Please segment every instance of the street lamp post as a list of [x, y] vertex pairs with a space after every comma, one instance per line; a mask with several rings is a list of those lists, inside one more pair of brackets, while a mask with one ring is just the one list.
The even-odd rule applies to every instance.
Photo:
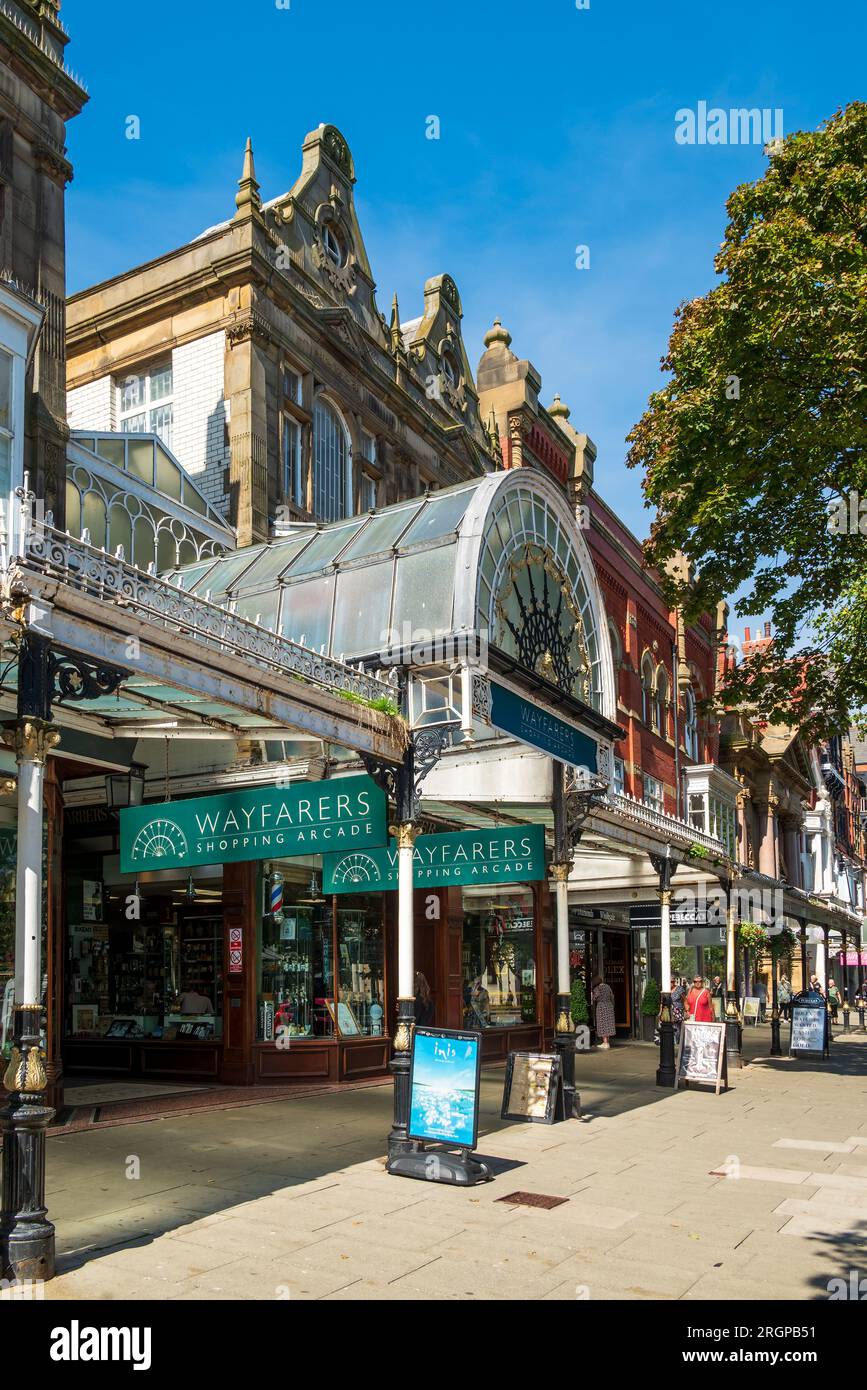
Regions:
[[772, 1002], [771, 1025], [771, 1041], [770, 1056], [782, 1056], [780, 1033], [780, 1018], [778, 988], [779, 953], [774, 951], [773, 938], [770, 946], [771, 962]]

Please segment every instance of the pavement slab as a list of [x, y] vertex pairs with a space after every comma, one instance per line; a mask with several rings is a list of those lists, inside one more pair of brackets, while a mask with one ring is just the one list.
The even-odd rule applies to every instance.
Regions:
[[[484, 1072], [479, 1151], [495, 1163], [495, 1181], [472, 1190], [395, 1178], [384, 1169], [385, 1140], [392, 1120], [390, 1086], [340, 1091], [54, 1135], [48, 1140], [48, 1212], [58, 1228], [59, 1275], [46, 1289], [47, 1298], [302, 1301], [707, 1299], [724, 1300], [828, 1297], [828, 1281], [857, 1267], [867, 1243], [867, 1134], [850, 1134], [861, 1118], [867, 1072], [867, 1038], [849, 1037], [823, 1066], [756, 1057], [768, 1034], [746, 1039], [755, 1061], [734, 1074], [728, 1093], [663, 1090], [655, 1086], [656, 1050], [625, 1046], [578, 1058], [578, 1087], [591, 1118], [554, 1127], [500, 1121], [501, 1069]], [[498, 1199], [517, 1190], [569, 1199], [551, 1210], [506, 1204]], [[128, 1177], [130, 1157], [138, 1159], [138, 1178]]]

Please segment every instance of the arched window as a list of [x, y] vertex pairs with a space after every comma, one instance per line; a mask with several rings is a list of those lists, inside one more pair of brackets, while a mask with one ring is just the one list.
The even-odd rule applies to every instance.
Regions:
[[692, 759], [699, 760], [699, 749], [697, 711], [695, 694], [691, 686], [686, 686], [684, 694], [685, 726], [684, 731], [684, 743], [686, 755]]
[[664, 668], [660, 667], [657, 673], [653, 718], [653, 726], [661, 737], [666, 737], [667, 730], [668, 679]]
[[349, 481], [349, 450], [346, 430], [339, 416], [326, 400], [317, 399], [314, 409], [314, 444], [313, 511], [317, 518], [327, 522], [341, 519], [351, 511]]
[[650, 727], [653, 698], [654, 678], [654, 671], [652, 661], [648, 653], [642, 659], [641, 674], [642, 700], [642, 721]]

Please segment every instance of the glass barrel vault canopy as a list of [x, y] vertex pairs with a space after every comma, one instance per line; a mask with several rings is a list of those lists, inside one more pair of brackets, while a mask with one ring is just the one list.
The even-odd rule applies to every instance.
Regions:
[[603, 603], [587, 548], [574, 513], [557, 485], [532, 469], [493, 472], [463, 484], [328, 525], [299, 526], [288, 536], [214, 561], [168, 572], [169, 581], [217, 601], [285, 636], [345, 660], [375, 659], [380, 652], [452, 635], [479, 634], [500, 651], [612, 719], [615, 712], [613, 669]]

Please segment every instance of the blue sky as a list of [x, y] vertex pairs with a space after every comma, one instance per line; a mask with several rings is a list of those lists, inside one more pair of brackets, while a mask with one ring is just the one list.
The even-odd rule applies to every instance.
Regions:
[[[704, 100], [709, 106], [782, 108], [785, 130], [815, 126], [845, 102], [864, 96], [865, 16], [856, 0], [734, 0], [714, 5], [704, 0], [592, 0], [584, 11], [571, 0], [450, 0], [410, 5], [391, 0], [269, 0], [149, 1], [145, 7], [65, 0], [62, 15], [72, 34], [67, 60], [88, 84], [92, 100], [68, 130], [76, 176], [68, 196], [68, 272], [71, 292], [168, 250], [232, 213], [245, 138], [251, 134], [264, 198], [284, 192], [298, 176], [303, 135], [323, 121], [336, 124], [348, 139], [356, 163], [358, 212], [384, 312], [397, 289], [405, 320], [420, 312], [424, 279], [447, 270], [463, 294], [465, 340], [474, 367], [495, 314], [513, 334], [513, 348], [542, 372], [544, 404], [557, 392], [572, 408], [572, 421], [598, 443], [597, 487], [640, 536], [648, 531], [638, 475], [624, 469], [625, 435], [662, 379], [659, 368], [676, 304], [713, 284], [712, 258], [724, 234], [724, 199], [737, 184], [761, 176], [765, 162], [760, 145], [682, 146], [674, 141], [675, 112]], [[575, 269], [577, 245], [590, 247], [590, 269]], [[141, 139], [124, 136], [130, 114], [141, 118]], [[430, 115], [440, 117], [440, 140], [424, 137]]]

